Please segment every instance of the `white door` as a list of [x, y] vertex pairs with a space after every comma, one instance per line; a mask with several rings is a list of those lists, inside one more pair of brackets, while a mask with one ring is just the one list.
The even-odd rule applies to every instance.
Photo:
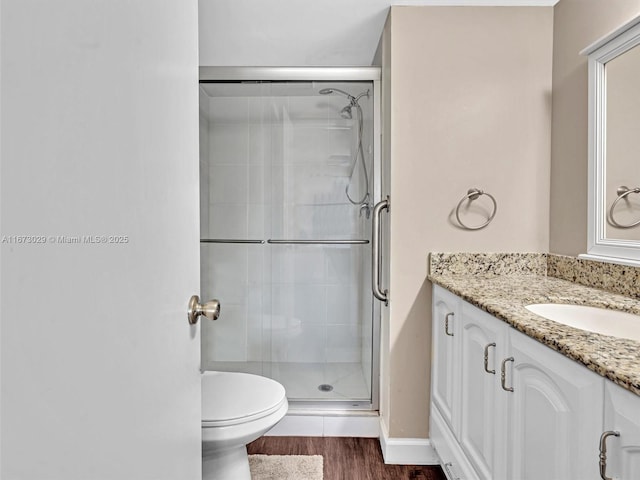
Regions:
[[1, 30], [1, 323], [1, 479], [6, 480], [197, 479], [201, 477], [200, 435], [199, 330], [188, 325], [185, 312], [189, 296], [199, 290], [197, 1], [178, 0], [94, 1], [79, 0], [1, 0]]

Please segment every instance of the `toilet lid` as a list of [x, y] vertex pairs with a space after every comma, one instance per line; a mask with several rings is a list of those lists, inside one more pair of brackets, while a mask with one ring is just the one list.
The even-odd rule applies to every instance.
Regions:
[[202, 374], [202, 422], [230, 422], [268, 414], [273, 410], [279, 408], [286, 399], [286, 395], [284, 387], [276, 381], [260, 376], [243, 373], [207, 371]]

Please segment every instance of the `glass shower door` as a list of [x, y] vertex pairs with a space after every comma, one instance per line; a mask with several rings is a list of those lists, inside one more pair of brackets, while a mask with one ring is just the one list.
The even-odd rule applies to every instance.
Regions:
[[[347, 402], [351, 405], [371, 405], [373, 342], [373, 301], [370, 289], [371, 223], [369, 216], [373, 186], [373, 104], [371, 95], [358, 98], [358, 108], [351, 104], [351, 118], [342, 118], [352, 99], [340, 94], [320, 95], [320, 90], [337, 89], [354, 98], [372, 88], [370, 82], [277, 82], [269, 83], [211, 83], [201, 85], [201, 110], [202, 282], [204, 293], [218, 297], [224, 307], [219, 321], [203, 326], [202, 349], [203, 369], [241, 371], [273, 377], [284, 385], [291, 402]], [[362, 202], [349, 202], [347, 188], [351, 197]], [[363, 129], [360, 135], [360, 111]]]
[[269, 350], [270, 340], [269, 316], [265, 314], [269, 292], [264, 286], [269, 262], [265, 240], [269, 233], [269, 221], [267, 217], [270, 191], [264, 188], [269, 183], [270, 167], [270, 142], [268, 101], [270, 84], [216, 83], [200, 85], [201, 248], [201, 287], [204, 295], [216, 296], [223, 304], [219, 321], [202, 324], [202, 370], [238, 371], [270, 376]]

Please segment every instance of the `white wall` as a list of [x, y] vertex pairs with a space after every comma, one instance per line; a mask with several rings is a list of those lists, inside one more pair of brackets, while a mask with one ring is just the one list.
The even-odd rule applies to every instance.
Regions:
[[261, 0], [199, 0], [200, 22], [200, 65], [244, 66], [369, 65], [390, 3], [386, 0], [326, 0], [319, 2], [278, 0], [266, 2]]

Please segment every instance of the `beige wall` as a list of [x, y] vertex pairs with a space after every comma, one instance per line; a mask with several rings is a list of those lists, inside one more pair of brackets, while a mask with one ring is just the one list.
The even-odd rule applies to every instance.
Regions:
[[550, 222], [550, 251], [557, 254], [575, 255], [586, 252], [587, 222], [587, 130], [588, 96], [587, 59], [577, 53], [582, 49], [640, 13], [640, 0], [562, 0], [554, 7], [553, 48], [553, 101], [551, 163]]
[[[553, 11], [551, 7], [392, 7], [382, 44], [388, 51], [383, 60], [383, 73], [391, 76], [384, 116], [390, 123], [390, 143], [385, 154], [391, 165], [391, 232], [389, 325], [383, 325], [381, 414], [391, 437], [428, 437], [431, 310], [430, 285], [425, 279], [427, 253], [434, 251], [548, 251], [552, 39]], [[494, 195], [498, 203], [498, 213], [490, 226], [480, 231], [463, 231], [451, 222], [451, 212], [469, 187], [479, 187]]]

